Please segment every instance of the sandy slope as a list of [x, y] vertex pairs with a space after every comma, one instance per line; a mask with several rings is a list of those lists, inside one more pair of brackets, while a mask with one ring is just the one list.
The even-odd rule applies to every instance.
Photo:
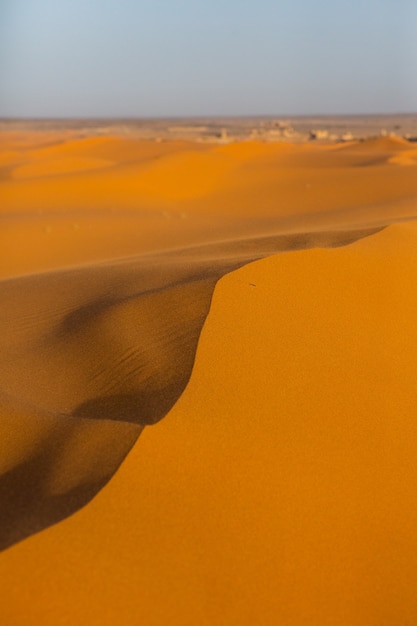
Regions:
[[[245, 143], [217, 146], [181, 142], [151, 143], [109, 137], [79, 138], [6, 136], [1, 174], [1, 213], [0, 352], [1, 453], [0, 462], [0, 542], [4, 548], [65, 517], [99, 495], [74, 516], [2, 554], [0, 570], [8, 575], [2, 609], [10, 624], [270, 624], [413, 624], [417, 618], [415, 540], [415, 408], [417, 229], [411, 218], [416, 217], [417, 155], [409, 143], [387, 138], [356, 144], [320, 147]], [[164, 417], [183, 392], [168, 418], [146, 432], [110, 483], [104, 489], [144, 427]], [[217, 279], [241, 267], [220, 282], [204, 327]], [[277, 251], [286, 253], [246, 266]]]

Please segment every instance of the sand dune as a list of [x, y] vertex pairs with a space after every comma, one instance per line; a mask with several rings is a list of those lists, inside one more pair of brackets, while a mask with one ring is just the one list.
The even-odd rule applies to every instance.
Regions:
[[[413, 420], [415, 399], [416, 240], [417, 162], [410, 144], [389, 137], [341, 146], [280, 145], [249, 142], [219, 146], [181, 142], [143, 142], [115, 137], [14, 136], [5, 141], [1, 193], [0, 390], [2, 452], [0, 458], [0, 547], [4, 549], [88, 506], [65, 522], [2, 554], [0, 566], [10, 570], [6, 614], [19, 623], [82, 623], [87, 596], [71, 582], [72, 567], [59, 573], [55, 584], [48, 569], [57, 557], [69, 563], [75, 535], [84, 545], [76, 581], [91, 576], [91, 567], [103, 545], [110, 560], [103, 571], [96, 567], [89, 623], [206, 624], [396, 624], [392, 610], [410, 625], [417, 614], [413, 591], [417, 577], [410, 521], [416, 515]], [[46, 611], [44, 592], [25, 569], [42, 555], [42, 578], [54, 587], [54, 608]], [[169, 419], [148, 430], [118, 473], [118, 469], [146, 425], [159, 423], [173, 407]], [[108, 575], [113, 583], [110, 606], [100, 609]], [[405, 532], [394, 553], [386, 546]], [[138, 589], [146, 590], [138, 606]], [[382, 598], [378, 589], [393, 590]], [[113, 594], [121, 593], [123, 608]]]
[[[3, 359], [0, 367], [1, 387], [8, 404], [25, 407], [24, 419], [40, 420], [43, 448], [38, 444], [29, 457], [40, 469], [36, 475], [30, 465], [31, 480], [27, 480], [26, 465], [15, 464], [24, 476], [16, 493], [9, 485], [16, 484], [15, 467], [8, 468], [4, 477], [8, 511], [22, 508], [5, 527], [0, 523], [0, 545], [22, 538], [85, 504], [110, 477], [107, 463], [103, 464], [99, 482], [90, 478], [98, 472], [95, 455], [87, 461], [85, 445], [108, 447], [107, 434], [101, 441], [102, 429], [92, 430], [93, 442], [85, 443], [84, 419], [120, 421], [139, 425], [138, 435], [145, 425], [155, 423], [165, 416], [183, 392], [191, 374], [200, 333], [208, 313], [215, 284], [221, 276], [255, 259], [278, 252], [322, 245], [331, 246], [343, 245], [376, 232], [366, 230], [279, 236], [227, 242], [132, 258], [119, 261], [4, 280], [0, 284], [0, 326], [3, 332], [0, 343]], [[55, 494], [48, 491], [50, 458], [52, 448], [55, 464], [57, 452], [66, 455], [66, 440], [69, 447], [76, 445], [80, 448], [75, 459], [69, 454], [65, 469], [67, 502], [53, 505]], [[134, 442], [129, 435], [127, 445], [121, 447], [111, 467], [115, 470]], [[34, 493], [41, 511], [31, 524], [28, 510], [33, 514]], [[44, 420], [55, 426], [44, 442]], [[11, 508], [9, 492], [19, 499]], [[15, 429], [20, 420], [19, 414], [14, 417]], [[81, 436], [76, 428], [81, 417]], [[74, 492], [74, 481], [79, 493]]]

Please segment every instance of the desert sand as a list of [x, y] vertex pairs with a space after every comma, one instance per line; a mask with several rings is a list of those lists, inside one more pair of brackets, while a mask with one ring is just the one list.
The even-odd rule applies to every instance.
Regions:
[[1, 613], [4, 624], [57, 626], [71, 624], [176, 625], [397, 626], [417, 623], [417, 439], [415, 427], [417, 342], [417, 145], [395, 136], [329, 144], [238, 142], [221, 145], [181, 140], [155, 142], [115, 135], [78, 137], [73, 131], [4, 132], [0, 157], [0, 442], [0, 531]]

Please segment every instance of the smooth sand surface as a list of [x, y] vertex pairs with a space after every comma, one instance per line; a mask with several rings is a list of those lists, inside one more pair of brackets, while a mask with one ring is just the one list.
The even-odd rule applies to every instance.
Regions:
[[417, 622], [416, 370], [417, 354], [417, 153], [412, 144], [394, 137], [328, 146], [244, 143], [219, 146], [186, 142], [148, 142], [116, 137], [80, 137], [43, 133], [4, 133], [0, 169], [0, 328], [0, 446], [0, 546], [1, 600], [1, 617], [6, 624], [243, 625], [411, 625]]

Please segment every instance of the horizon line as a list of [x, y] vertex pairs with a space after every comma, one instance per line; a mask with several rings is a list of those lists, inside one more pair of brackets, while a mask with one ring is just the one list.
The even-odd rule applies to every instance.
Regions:
[[326, 118], [334, 118], [383, 117], [410, 116], [417, 115], [417, 110], [413, 111], [380, 112], [338, 113], [312, 113], [294, 114], [290, 113], [242, 114], [184, 115], [168, 115], [164, 116], [138, 115], [105, 116], [81, 115], [70, 116], [64, 115], [54, 115], [50, 116], [42, 115], [33, 116], [19, 115], [0, 115], [0, 122], [11, 121], [104, 121], [148, 121], [152, 120], [157, 121], [180, 120], [220, 120], [227, 119], [232, 120], [245, 119], [249, 120], [254, 119], [277, 118], [307, 119], [315, 117]]

